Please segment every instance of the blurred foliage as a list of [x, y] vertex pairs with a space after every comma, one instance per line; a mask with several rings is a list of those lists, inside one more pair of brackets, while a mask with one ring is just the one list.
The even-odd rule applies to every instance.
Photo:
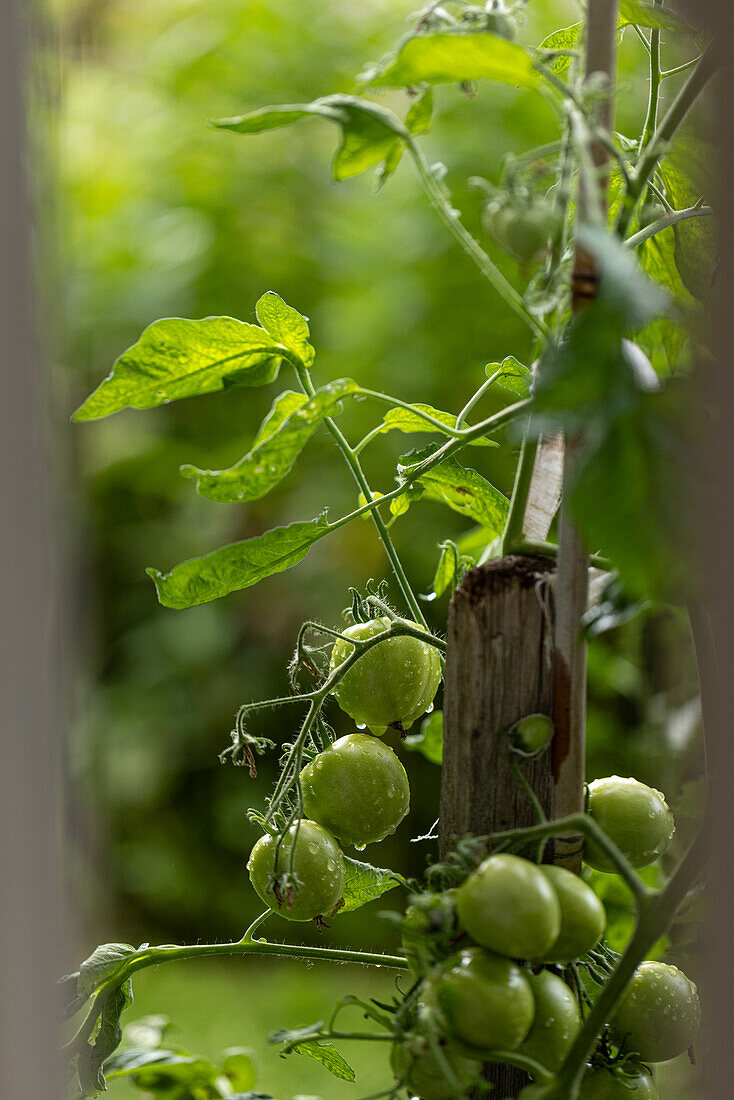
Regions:
[[[335, 514], [356, 505], [354, 490], [326, 433], [316, 433], [299, 468], [264, 501], [230, 509], [199, 497], [177, 471], [181, 463], [225, 467], [244, 453], [270, 403], [265, 392], [240, 389], [68, 429], [64, 421], [145, 326], [158, 317], [228, 315], [251, 321], [256, 297], [272, 287], [311, 319], [318, 381], [348, 375], [369, 386], [457, 410], [483, 379], [484, 365], [512, 355], [530, 362], [530, 338], [449, 239], [424, 200], [408, 163], [377, 193], [368, 177], [337, 185], [328, 176], [334, 134], [318, 120], [247, 142], [206, 127], [206, 119], [355, 88], [355, 74], [393, 45], [415, 5], [409, 0], [246, 0], [56, 0], [52, 3], [64, 93], [54, 132], [57, 230], [48, 297], [59, 363], [55, 378], [61, 447], [71, 471], [65, 497], [81, 653], [70, 655], [74, 689], [68, 804], [74, 908], [82, 916], [82, 956], [101, 939], [169, 941], [238, 937], [259, 909], [243, 867], [257, 832], [244, 819], [247, 806], [261, 804], [274, 778], [275, 757], [262, 761], [259, 778], [217, 762], [240, 702], [284, 693], [287, 666], [300, 622], [311, 617], [335, 625], [349, 600], [347, 588], [387, 574], [371, 525], [353, 524], [314, 549], [302, 565], [243, 594], [183, 612], [160, 608], [144, 567], [164, 568], [224, 542], [319, 513], [326, 496]], [[688, 836], [698, 793], [685, 783], [701, 771], [697, 689], [687, 621], [678, 611], [649, 608], [590, 644], [589, 775], [632, 774], [664, 790], [675, 810], [682, 800], [679, 834]], [[496, 182], [503, 155], [557, 139], [555, 118], [540, 96], [484, 84], [473, 99], [450, 87], [440, 88], [428, 156], [447, 162], [449, 187], [478, 234], [480, 199], [465, 183], [476, 173]], [[225, 1042], [262, 1044], [231, 1025], [236, 970], [209, 969], [204, 980], [162, 973], [141, 979], [143, 1009], [208, 1024], [212, 1058]], [[412, 784], [412, 815], [374, 860], [408, 874], [420, 874], [433, 846], [407, 842], [428, 832], [437, 812], [440, 770], [417, 751], [405, 758]], [[466, 521], [428, 502], [411, 510], [396, 529], [398, 547], [418, 591], [428, 591], [440, 557], [439, 544], [467, 531]], [[638, 130], [646, 102], [642, 48], [629, 30], [622, 39], [619, 129]], [[389, 947], [392, 933], [373, 918], [375, 907], [334, 921], [329, 939]], [[519, 37], [532, 44], [577, 14], [573, 3], [530, 4]], [[386, 492], [404, 442], [388, 434], [367, 458], [372, 482]], [[482, 451], [476, 464], [506, 493], [511, 487], [517, 440], [506, 449]], [[269, 996], [287, 1007], [271, 1025], [304, 1022], [291, 1008], [280, 966], [268, 970]], [[353, 440], [378, 421], [380, 413], [363, 403], [344, 412], [343, 426]], [[281, 710], [261, 719], [257, 732], [280, 742], [291, 737], [293, 716]], [[449, 594], [426, 606], [432, 628], [443, 629]], [[335, 706], [329, 716], [340, 734], [350, 727]], [[515, 280], [517, 265], [500, 254], [496, 262]], [[255, 1012], [243, 984], [242, 1020]], [[299, 999], [307, 1000], [313, 983], [299, 983]], [[263, 1087], [286, 1089], [276, 1074]], [[321, 1074], [317, 1091], [332, 1096]]]

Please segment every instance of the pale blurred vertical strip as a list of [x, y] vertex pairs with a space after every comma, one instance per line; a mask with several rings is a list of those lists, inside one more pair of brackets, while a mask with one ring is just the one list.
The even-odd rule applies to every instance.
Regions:
[[57, 1065], [57, 980], [60, 962], [61, 891], [59, 877], [58, 746], [62, 732], [59, 720], [57, 597], [50, 464], [49, 416], [44, 397], [48, 377], [40, 360], [32, 261], [33, 222], [26, 101], [32, 52], [30, 37], [32, 5], [24, 0], [2, 0], [0, 7], [0, 348], [2, 391], [0, 398], [0, 771], [0, 1097], [16, 1100], [55, 1100], [64, 1096]]
[[705, 430], [701, 450], [702, 472], [707, 488], [707, 523], [700, 542], [703, 583], [708, 614], [697, 630], [700, 660], [708, 754], [709, 785], [707, 822], [709, 853], [703, 995], [706, 1028], [700, 1051], [706, 1100], [720, 1100], [733, 1094], [731, 1031], [734, 1018], [734, 723], [734, 310], [734, 206], [731, 201], [734, 170], [734, 17], [729, 0], [685, 0], [681, 10], [697, 25], [703, 25], [714, 37], [723, 69], [714, 82], [713, 110], [720, 157], [717, 194], [710, 197], [718, 214], [719, 252], [711, 326], [714, 354], [711, 364], [704, 364]]

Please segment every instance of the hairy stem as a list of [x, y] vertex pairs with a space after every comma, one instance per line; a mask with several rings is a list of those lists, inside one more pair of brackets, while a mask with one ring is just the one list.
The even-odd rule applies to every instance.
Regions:
[[713, 208], [708, 206], [695, 206], [683, 209], [671, 211], [652, 222], [625, 240], [625, 247], [631, 250], [635, 249], [647, 240], [664, 230], [678, 223], [692, 218], [713, 216], [714, 212]]

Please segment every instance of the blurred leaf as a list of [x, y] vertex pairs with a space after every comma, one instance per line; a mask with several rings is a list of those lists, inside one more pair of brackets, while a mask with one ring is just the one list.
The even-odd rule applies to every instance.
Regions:
[[495, 380], [497, 384], [522, 398], [529, 398], [533, 381], [533, 371], [521, 363], [513, 356], [508, 356], [500, 363], [491, 363], [486, 365], [485, 372], [488, 379], [500, 371]]
[[[537, 49], [536, 54], [545, 51], [575, 51], [578, 47], [582, 23], [578, 23], [554, 32], [544, 39]], [[546, 63], [548, 68], [557, 76], [563, 76], [569, 68], [573, 57], [563, 54]]]
[[147, 1083], [154, 1075], [142, 1072], [154, 1070], [158, 1074], [163, 1068], [170, 1079], [176, 1079], [179, 1083], [190, 1082], [214, 1082], [222, 1072], [206, 1059], [192, 1056], [185, 1052], [172, 1050], [151, 1050], [144, 1048], [129, 1048], [117, 1052], [106, 1061], [104, 1068], [107, 1079], [141, 1074], [140, 1087], [150, 1087]]
[[369, 864], [344, 856], [345, 876], [342, 897], [344, 903], [338, 910], [339, 914], [353, 911], [378, 898], [388, 891], [399, 885], [404, 885], [403, 879], [396, 873], [388, 869], [376, 868]]
[[[437, 433], [440, 429], [426, 421], [423, 417], [405, 408], [397, 406], [386, 412], [381, 428], [381, 432], [388, 432], [392, 430], [398, 430], [406, 434], [422, 432]], [[414, 403], [413, 408], [425, 412], [448, 427], [455, 428], [456, 415], [451, 413], [436, 409], [431, 405], [420, 403]], [[471, 441], [471, 445], [480, 446], [499, 447], [498, 443], [485, 437], [480, 437]]]
[[611, 574], [607, 580], [599, 599], [592, 605], [582, 617], [582, 629], [586, 637], [596, 637], [633, 619], [642, 612], [647, 605], [631, 597], [616, 574]]
[[245, 1048], [230, 1048], [222, 1053], [221, 1057], [222, 1065], [222, 1071], [235, 1089], [242, 1090], [250, 1089], [255, 1085], [257, 1074], [251, 1051]]
[[308, 368], [314, 363], [315, 351], [310, 342], [310, 332], [308, 319], [288, 304], [275, 292], [269, 291], [262, 295], [256, 304], [255, 311], [260, 325], [281, 344], [290, 351]]
[[261, 535], [222, 547], [202, 557], [191, 559], [176, 566], [166, 575], [154, 568], [146, 570], [156, 585], [159, 601], [165, 606], [177, 609], [185, 609], [220, 598], [232, 592], [247, 588], [272, 575], [290, 568], [303, 560], [312, 545], [330, 531], [330, 525], [323, 514], [315, 519], [272, 529]]
[[320, 1043], [314, 1041], [300, 1044], [294, 1048], [296, 1053], [313, 1059], [323, 1065], [334, 1077], [351, 1082], [355, 1081], [356, 1076], [354, 1071], [344, 1057], [329, 1043]]
[[424, 718], [421, 724], [420, 733], [408, 735], [403, 743], [406, 749], [419, 752], [434, 764], [441, 765], [443, 761], [443, 715], [441, 711], [436, 711]]
[[631, 24], [673, 32], [681, 32], [689, 34], [695, 34], [694, 28], [678, 15], [669, 10], [638, 0], [620, 0], [620, 26]]
[[107, 416], [124, 408], [149, 409], [181, 398], [220, 391], [232, 385], [259, 386], [272, 382], [277, 376], [281, 357], [276, 340], [262, 328], [228, 317], [211, 317], [200, 320], [170, 318], [157, 321], [144, 330], [138, 342], [118, 358], [111, 373], [74, 414], [73, 421], [85, 421]]
[[[339, 379], [321, 388], [310, 398], [298, 403], [284, 419], [280, 419], [280, 409], [272, 409], [267, 423], [260, 431], [253, 449], [229, 469], [209, 472], [188, 464], [180, 467], [181, 476], [197, 479], [197, 492], [204, 497], [221, 502], [233, 502], [261, 499], [289, 473], [305, 445], [324, 419], [341, 413], [341, 399], [359, 391], [357, 384], [349, 379]], [[291, 392], [281, 395], [287, 407], [295, 404]], [[275, 429], [275, 419], [281, 420]]]
[[238, 117], [217, 120], [212, 123], [215, 127], [240, 133], [251, 134], [281, 127], [309, 116], [320, 116], [338, 124], [342, 133], [341, 141], [333, 159], [332, 170], [335, 180], [342, 180], [353, 177], [393, 156], [397, 146], [402, 146], [406, 131], [398, 117], [384, 107], [358, 97], [345, 95], [331, 95], [308, 104], [261, 109]]
[[[458, 513], [468, 517], [496, 534], [501, 533], [504, 527], [509, 507], [507, 498], [476, 471], [462, 466], [451, 456], [416, 480], [415, 484], [422, 488], [426, 498], [443, 503]], [[413, 452], [400, 459], [398, 470], [399, 477], [405, 477], [411, 468], [432, 453], [432, 449], [428, 448], [421, 452]]]
[[526, 51], [520, 46], [492, 33], [466, 34], [458, 32], [423, 35], [410, 38], [402, 45], [395, 57], [371, 82], [379, 86], [401, 87], [423, 84], [437, 84], [490, 79], [515, 86], [537, 87], [539, 78]]
[[86, 999], [101, 986], [114, 977], [121, 965], [125, 963], [137, 951], [132, 945], [120, 943], [109, 943], [98, 946], [91, 955], [81, 965], [77, 982], [77, 989], [80, 996]]
[[415, 136], [419, 136], [428, 132], [431, 126], [433, 109], [433, 88], [427, 87], [424, 92], [415, 98], [406, 116], [405, 123], [408, 130]]

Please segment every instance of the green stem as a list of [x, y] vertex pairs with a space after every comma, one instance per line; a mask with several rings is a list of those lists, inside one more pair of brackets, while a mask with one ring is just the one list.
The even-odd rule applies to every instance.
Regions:
[[407, 147], [413, 158], [421, 184], [441, 220], [454, 238], [477, 266], [481, 273], [516, 314], [524, 320], [534, 334], [548, 342], [551, 338], [551, 332], [544, 322], [537, 318], [526, 308], [523, 299], [461, 222], [457, 211], [452, 207], [440, 185], [436, 180], [420, 148], [410, 134], [406, 139]]
[[414, 405], [392, 396], [368, 389], [359, 388], [359, 394], [385, 403], [393, 407], [400, 407], [405, 409], [424, 420], [430, 425], [436, 428], [445, 434], [456, 436], [460, 435], [454, 428]]
[[706, 49], [699, 63], [679, 91], [646, 147], [630, 182], [618, 222], [617, 230], [621, 238], [625, 236], [636, 207], [643, 192], [668, 144], [675, 134], [698, 96], [719, 67], [719, 61], [712, 42]]
[[[660, 71], [660, 32], [659, 28], [654, 28], [651, 33], [649, 52], [649, 98], [647, 115], [637, 152], [641, 153], [652, 139], [656, 130], [657, 122], [661, 76]], [[662, 6], [662, 0], [653, 0], [655, 6]]]
[[713, 216], [714, 212], [713, 208], [706, 206], [695, 206], [684, 209], [672, 211], [662, 216], [631, 236], [624, 242], [626, 249], [634, 250], [647, 240], [664, 230], [678, 223], [691, 218]]
[[[515, 545], [514, 552], [518, 554], [547, 556], [556, 557], [558, 553], [558, 545], [548, 542], [534, 542], [524, 541]], [[610, 560], [600, 555], [589, 555], [589, 563], [594, 567], [608, 572], [612, 567]]]
[[455, 425], [456, 430], [460, 429], [469, 413], [481, 399], [490, 388], [498, 377], [503, 373], [501, 365], [478, 389], [467, 402], [456, 418]]
[[536, 440], [529, 439], [526, 431], [518, 461], [514, 486], [503, 539], [503, 553], [508, 554], [513, 553], [518, 545], [523, 544], [523, 528], [527, 504], [531, 487], [534, 467], [538, 444]]

